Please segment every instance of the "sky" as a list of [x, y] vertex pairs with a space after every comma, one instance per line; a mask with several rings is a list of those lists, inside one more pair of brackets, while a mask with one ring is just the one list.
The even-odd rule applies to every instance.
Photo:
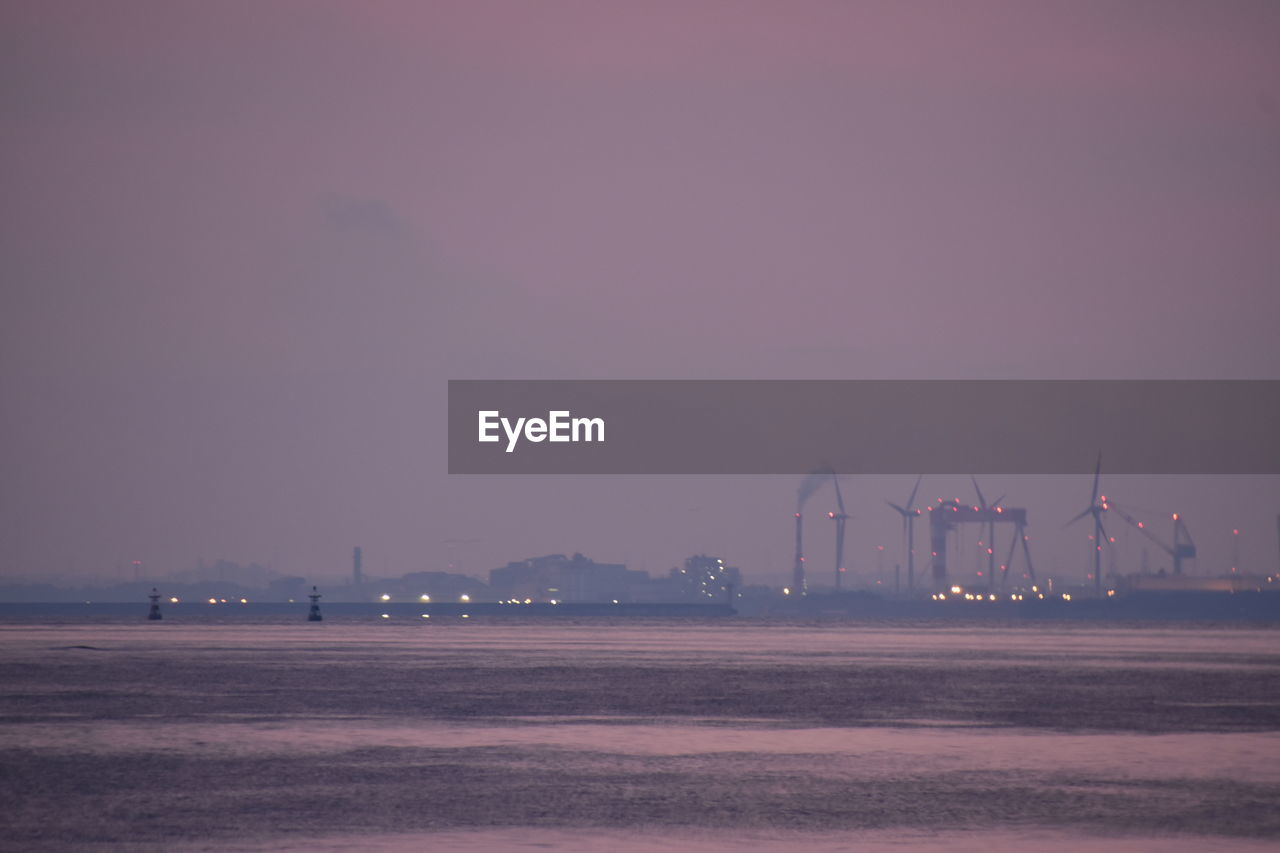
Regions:
[[[722, 555], [758, 584], [789, 578], [796, 478], [449, 477], [443, 407], [447, 379], [608, 378], [1280, 378], [1280, 239], [1280, 7], [1271, 2], [486, 2], [9, 2], [0, 9], [0, 147], [5, 165], [0, 210], [0, 579], [127, 578], [136, 559], [156, 578], [222, 557], [323, 581], [349, 576], [351, 547], [362, 545], [371, 575], [453, 568], [480, 576], [512, 559], [576, 551], [660, 573], [697, 551]], [[1227, 568], [1235, 528], [1245, 568], [1276, 568], [1280, 478], [1125, 478], [1103, 482], [1151, 516], [1181, 510], [1201, 546], [1200, 572]], [[1061, 525], [1089, 502], [1088, 478], [992, 478], [983, 488], [1028, 508], [1041, 571], [1084, 572], [1088, 531]], [[848, 480], [850, 563], [864, 581], [900, 540], [898, 517], [882, 501], [905, 499], [916, 474]], [[965, 478], [930, 478], [922, 491], [969, 498]]]

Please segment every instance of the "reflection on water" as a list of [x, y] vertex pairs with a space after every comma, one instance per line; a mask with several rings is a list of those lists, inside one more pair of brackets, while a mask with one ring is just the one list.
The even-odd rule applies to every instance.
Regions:
[[1274, 805], [1280, 795], [1280, 657], [1275, 630], [1228, 629], [972, 628], [650, 624], [506, 625], [475, 624], [118, 625], [0, 626], [0, 797], [19, 849], [63, 849], [89, 843], [265, 850], [407, 849], [728, 850], [734, 849], [893, 850], [1125, 850], [1260, 849], [1280, 836]]
[[309, 853], [360, 850], [370, 853], [414, 853], [428, 849], [472, 853], [536, 851], [554, 850], [563, 853], [725, 853], [748, 850], [782, 853], [802, 849], [811, 853], [989, 853], [993, 851], [1038, 851], [1042, 853], [1202, 853], [1206, 850], [1226, 850], [1235, 853], [1269, 852], [1275, 849], [1274, 841], [1162, 835], [1157, 838], [1094, 837], [1043, 830], [934, 832], [868, 831], [834, 833], [740, 832], [708, 832], [674, 831], [657, 837], [621, 832], [520, 829], [510, 830], [350, 836], [310, 839], [300, 843], [274, 841], [259, 845], [233, 846], [227, 850], [281, 853]]

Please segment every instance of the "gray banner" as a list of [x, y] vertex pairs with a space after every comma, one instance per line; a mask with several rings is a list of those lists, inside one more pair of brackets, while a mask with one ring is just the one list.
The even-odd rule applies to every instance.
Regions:
[[851, 474], [1088, 474], [1101, 451], [1107, 472], [1115, 474], [1280, 474], [1280, 380], [1185, 381], [993, 380], [749, 380], [449, 381], [449, 472], [453, 474], [800, 474], [823, 468]]

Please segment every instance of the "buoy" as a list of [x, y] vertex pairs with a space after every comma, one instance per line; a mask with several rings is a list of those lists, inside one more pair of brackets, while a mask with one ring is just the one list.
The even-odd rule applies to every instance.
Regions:
[[323, 620], [319, 605], [319, 600], [321, 596], [314, 585], [313, 590], [309, 597], [311, 602], [308, 617], [308, 621], [318, 622]]
[[163, 617], [160, 610], [159, 602], [161, 597], [156, 588], [153, 588], [149, 595], [150, 603], [150, 607], [148, 616], [148, 620], [161, 620]]

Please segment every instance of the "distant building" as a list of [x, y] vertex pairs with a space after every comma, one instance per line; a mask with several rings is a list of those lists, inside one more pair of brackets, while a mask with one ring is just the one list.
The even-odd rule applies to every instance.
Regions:
[[500, 599], [529, 599], [535, 601], [596, 602], [652, 600], [644, 594], [651, 581], [647, 572], [627, 569], [624, 564], [598, 563], [576, 552], [571, 558], [561, 554], [555, 554], [512, 562], [504, 567], [491, 570], [489, 585], [492, 593]]
[[684, 566], [671, 569], [669, 576], [678, 590], [680, 598], [687, 601], [710, 603], [726, 602], [732, 590], [741, 589], [741, 574], [738, 568], [725, 566], [723, 559], [702, 554], [693, 556], [685, 560]]
[[454, 573], [434, 571], [407, 573], [393, 584], [400, 594], [411, 599], [421, 600], [424, 595], [433, 601], [460, 601], [474, 598], [478, 600], [485, 592], [485, 584], [470, 576]]
[[299, 600], [305, 595], [306, 583], [305, 578], [297, 576], [288, 576], [272, 580], [268, 585], [268, 593], [271, 600], [280, 601]]
[[1279, 584], [1274, 583], [1271, 577], [1238, 574], [1212, 577], [1170, 574], [1138, 575], [1127, 575], [1120, 583], [1120, 588], [1133, 592], [1219, 592], [1228, 593], [1250, 591], [1280, 591], [1275, 589]]

